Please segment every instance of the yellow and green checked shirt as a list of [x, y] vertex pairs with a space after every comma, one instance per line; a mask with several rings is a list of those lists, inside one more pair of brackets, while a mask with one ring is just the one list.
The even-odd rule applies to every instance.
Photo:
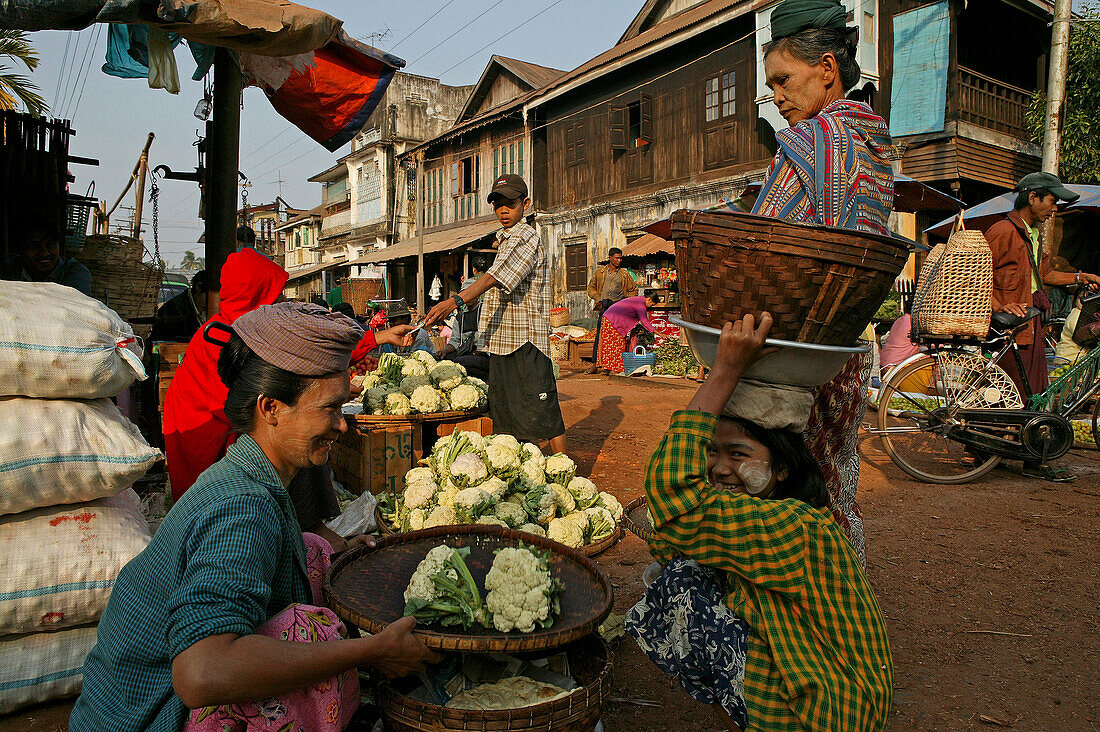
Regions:
[[727, 606], [751, 625], [745, 676], [745, 698], [750, 730], [848, 732], [884, 729], [892, 695], [892, 665], [884, 620], [856, 554], [827, 509], [815, 509], [796, 499], [764, 500], [711, 487], [706, 480], [708, 451], [714, 438], [718, 418], [705, 412], [681, 411], [674, 414], [671, 425], [647, 468], [646, 488], [656, 530], [650, 541], [651, 552], [662, 563], [679, 556], [728, 572]]

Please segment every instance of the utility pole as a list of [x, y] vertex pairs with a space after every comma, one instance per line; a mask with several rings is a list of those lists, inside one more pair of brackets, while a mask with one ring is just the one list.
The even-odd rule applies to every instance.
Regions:
[[288, 181], [281, 176], [281, 170], [277, 170], [277, 178], [269, 183], [277, 184], [278, 188], [278, 195], [281, 199], [282, 191], [282, 184]]
[[1059, 170], [1059, 156], [1069, 50], [1070, 20], [1073, 0], [1056, 0], [1052, 28], [1051, 52], [1048, 83], [1042, 158], [1042, 170], [1057, 175]]
[[240, 70], [227, 48], [215, 48], [213, 95], [213, 122], [209, 123], [207, 140], [209, 159], [207, 167], [206, 208], [206, 270], [211, 287], [207, 302], [207, 317], [217, 313], [220, 270], [229, 254], [235, 250], [237, 187], [239, 159], [240, 113], [242, 82]]
[[422, 153], [417, 156], [417, 185], [416, 189], [417, 207], [417, 229], [418, 241], [417, 264], [417, 312], [422, 316], [426, 314], [424, 258], [424, 224], [425, 216], [424, 205], [423, 176], [424, 154]]
[[132, 236], [135, 240], [140, 238], [142, 223], [142, 209], [144, 197], [145, 186], [148, 170], [148, 156], [150, 147], [154, 137], [154, 133], [150, 132], [144, 147], [139, 158], [136, 174], [137, 174], [136, 189], [136, 198], [134, 218], [132, 232]]

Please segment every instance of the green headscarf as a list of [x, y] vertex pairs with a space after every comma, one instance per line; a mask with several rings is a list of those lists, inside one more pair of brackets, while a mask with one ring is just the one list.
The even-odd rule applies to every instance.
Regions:
[[807, 29], [824, 29], [845, 30], [847, 12], [839, 0], [785, 0], [771, 12], [771, 36], [773, 40], [791, 36]]

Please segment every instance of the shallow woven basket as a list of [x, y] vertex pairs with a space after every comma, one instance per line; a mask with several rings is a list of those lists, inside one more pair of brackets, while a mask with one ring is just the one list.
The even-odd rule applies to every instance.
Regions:
[[612, 654], [607, 643], [594, 633], [567, 646], [571, 672], [578, 685], [569, 695], [553, 701], [512, 710], [467, 710], [451, 709], [413, 699], [405, 695], [418, 685], [418, 680], [410, 679], [380, 683], [376, 690], [376, 699], [383, 716], [387, 730], [391, 732], [429, 732], [459, 730], [494, 730], [516, 732], [542, 731], [555, 732], [591, 732], [600, 717], [600, 708], [611, 692], [613, 675]]
[[965, 229], [961, 213], [947, 242], [936, 245], [925, 260], [919, 276], [912, 309], [913, 329], [919, 336], [966, 336], [984, 338], [989, 334], [992, 310], [991, 298], [993, 283], [992, 253], [982, 231]]
[[552, 308], [549, 317], [551, 327], [561, 327], [569, 324], [571, 321], [569, 310], [565, 308]]
[[[623, 536], [623, 523], [620, 522], [611, 536], [596, 543], [585, 545], [579, 550], [586, 556], [590, 557], [595, 556], [605, 551], [616, 544]], [[375, 512], [375, 517], [381, 533], [387, 536], [398, 534], [383, 517], [380, 509], [376, 505]]]
[[553, 338], [550, 340], [551, 356], [553, 361], [564, 361], [568, 359], [569, 349], [569, 340]]
[[547, 651], [567, 645], [594, 632], [611, 611], [614, 600], [613, 588], [607, 576], [596, 563], [581, 553], [548, 539], [496, 526], [468, 525], [440, 527], [384, 537], [373, 547], [363, 546], [350, 550], [337, 558], [323, 578], [323, 592], [327, 604], [340, 618], [374, 635], [404, 615], [403, 591], [416, 568], [431, 548], [443, 544], [458, 548], [469, 546], [471, 550], [466, 562], [476, 583], [482, 588], [496, 549], [527, 545], [550, 551], [551, 575], [565, 586], [560, 599], [561, 611], [551, 627], [527, 633], [513, 632], [506, 633], [479, 627], [453, 632], [426, 625], [419, 625], [412, 633], [427, 647], [443, 651], [462, 652], [504, 652]]
[[646, 513], [646, 497], [638, 497], [624, 507], [624, 516], [623, 521], [629, 530], [644, 541], [648, 541], [653, 533], [653, 528]]
[[751, 313], [758, 317], [765, 309], [774, 317], [771, 337], [785, 340], [848, 347], [854, 345], [904, 267], [910, 252], [902, 240], [867, 232], [791, 222], [741, 212], [679, 210], [671, 216], [672, 237], [675, 241], [683, 318], [691, 322], [717, 328]]

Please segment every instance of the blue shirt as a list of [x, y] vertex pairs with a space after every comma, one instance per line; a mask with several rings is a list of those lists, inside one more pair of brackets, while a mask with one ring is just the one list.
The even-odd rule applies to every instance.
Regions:
[[187, 709], [172, 690], [172, 659], [197, 641], [219, 634], [247, 635], [290, 604], [311, 602], [301, 530], [284, 486], [269, 460], [251, 438], [245, 435], [229, 448], [225, 457], [205, 471], [168, 514], [147, 549], [123, 567], [99, 625], [97, 643], [85, 662], [83, 691], [70, 717], [71, 732], [179, 731], [185, 722]]

